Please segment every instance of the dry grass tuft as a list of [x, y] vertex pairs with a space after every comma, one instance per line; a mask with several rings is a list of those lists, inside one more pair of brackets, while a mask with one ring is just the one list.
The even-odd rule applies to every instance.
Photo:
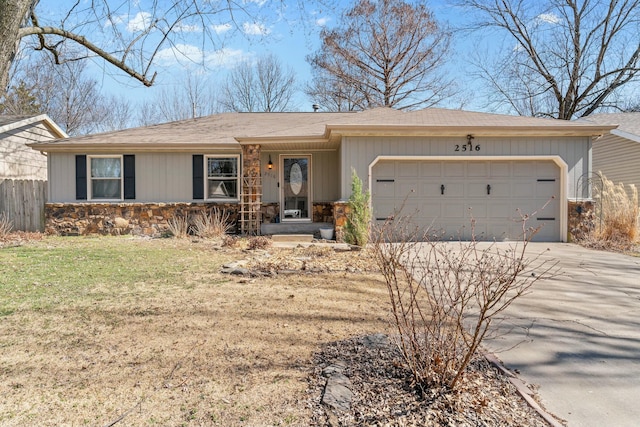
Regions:
[[628, 250], [638, 243], [640, 235], [639, 231], [640, 225], [640, 212], [638, 204], [638, 192], [635, 185], [615, 184], [610, 180], [603, 176], [602, 188], [594, 188], [595, 210], [591, 215], [587, 215], [586, 219], [589, 223], [587, 228], [591, 231], [580, 242], [586, 246], [604, 249]]
[[169, 232], [176, 238], [185, 238], [188, 236], [189, 226], [188, 218], [183, 216], [176, 216], [168, 220]]
[[3, 238], [10, 234], [13, 229], [13, 224], [11, 220], [4, 214], [6, 213], [1, 213], [0, 216], [0, 238]]
[[230, 214], [228, 211], [223, 211], [215, 207], [209, 212], [202, 212], [193, 218], [191, 229], [196, 236], [203, 238], [211, 238], [215, 239], [222, 238], [230, 232], [232, 228], [232, 224], [229, 222]]

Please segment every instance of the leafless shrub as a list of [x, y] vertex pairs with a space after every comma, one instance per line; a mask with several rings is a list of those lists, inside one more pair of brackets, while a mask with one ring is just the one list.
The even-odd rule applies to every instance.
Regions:
[[0, 213], [0, 237], [5, 237], [12, 232], [13, 228], [13, 222], [9, 219], [5, 213]]
[[189, 226], [189, 222], [186, 216], [177, 215], [168, 220], [168, 228], [170, 233], [176, 238], [185, 238], [188, 236]]
[[523, 217], [523, 239], [505, 248], [493, 242], [479, 242], [473, 237], [471, 241], [443, 242], [436, 238], [440, 233], [425, 232], [411, 226], [410, 218], [397, 216], [395, 221], [389, 220], [378, 230], [373, 252], [386, 282], [391, 304], [392, 322], [398, 333], [397, 342], [415, 384], [425, 390], [429, 387], [438, 386], [454, 389], [500, 313], [518, 298], [527, 293], [532, 285], [540, 279], [551, 276], [554, 265], [540, 259], [540, 255], [530, 258], [524, 257], [528, 244], [537, 229], [525, 229], [526, 217]]
[[248, 244], [248, 249], [251, 250], [261, 249], [265, 249], [271, 246], [271, 239], [265, 236], [254, 236], [249, 239]]
[[209, 212], [201, 212], [194, 217], [192, 221], [191, 229], [196, 236], [203, 238], [221, 238], [227, 234], [228, 234], [232, 227], [231, 223], [229, 222], [230, 214], [228, 211], [224, 211], [215, 207]]

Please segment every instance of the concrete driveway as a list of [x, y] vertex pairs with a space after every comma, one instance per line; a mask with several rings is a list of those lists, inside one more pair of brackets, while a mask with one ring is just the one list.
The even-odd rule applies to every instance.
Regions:
[[562, 273], [558, 277], [536, 283], [531, 293], [516, 301], [505, 314], [499, 335], [485, 342], [485, 346], [529, 384], [537, 386], [542, 405], [551, 413], [568, 422], [568, 426], [640, 426], [640, 258], [613, 253], [590, 250], [572, 244], [550, 243], [532, 243], [527, 250], [530, 255], [546, 252], [542, 257], [557, 260]]

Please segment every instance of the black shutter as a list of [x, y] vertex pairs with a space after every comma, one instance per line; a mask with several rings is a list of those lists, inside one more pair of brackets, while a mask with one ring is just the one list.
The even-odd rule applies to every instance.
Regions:
[[135, 191], [135, 155], [123, 155], [123, 165], [124, 187], [124, 199], [135, 199], [136, 196]]
[[193, 199], [204, 199], [204, 155], [193, 155]]
[[86, 155], [76, 155], [75, 157], [76, 191], [76, 200], [87, 200], [87, 162]]

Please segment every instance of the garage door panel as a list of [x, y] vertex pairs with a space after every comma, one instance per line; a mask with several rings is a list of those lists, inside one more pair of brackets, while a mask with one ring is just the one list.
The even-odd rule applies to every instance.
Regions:
[[467, 183], [467, 187], [466, 196], [473, 198], [485, 198], [488, 194], [487, 185], [491, 185], [484, 180], [483, 182], [473, 182]]
[[397, 166], [397, 176], [402, 177], [409, 177], [414, 178], [419, 176], [419, 170], [420, 170], [418, 162], [399, 162]]
[[444, 177], [465, 177], [465, 162], [447, 162], [444, 166]]
[[486, 220], [488, 217], [488, 206], [486, 202], [482, 202], [478, 201], [478, 202], [468, 204], [465, 214], [468, 219], [472, 218]]
[[437, 190], [441, 190], [445, 193], [441, 195], [447, 198], [456, 198], [464, 196], [464, 189], [465, 185], [464, 182], [449, 182], [441, 184], [445, 187], [443, 189], [440, 185]]
[[440, 182], [430, 181], [432, 180], [421, 181], [420, 186], [421, 189], [419, 194], [423, 197], [427, 197], [431, 198], [432, 197], [436, 198], [441, 196]]
[[423, 162], [421, 166], [421, 176], [426, 178], [433, 177], [438, 177], [438, 178], [442, 176], [442, 172], [443, 162]]
[[441, 210], [441, 203], [431, 203], [427, 202], [422, 204], [421, 209], [422, 215], [423, 213], [424, 218], [432, 218], [430, 219], [438, 218], [438, 219], [442, 217]]
[[374, 190], [373, 192], [374, 196], [383, 198], [386, 197], [395, 197], [395, 182], [391, 181], [381, 180], [377, 180], [374, 183]]
[[483, 177], [483, 178], [488, 176], [489, 168], [487, 162], [470, 162], [467, 166], [467, 177]]
[[380, 162], [375, 165], [376, 177], [379, 178], [394, 178], [396, 174], [395, 169], [396, 162]]
[[538, 181], [535, 186], [536, 190], [535, 193], [536, 197], [541, 198], [550, 198], [553, 196], [558, 197], [559, 189], [559, 185], [554, 181]]
[[491, 186], [489, 195], [492, 199], [497, 198], [510, 198], [512, 194], [511, 190], [511, 186], [509, 182], [501, 182], [492, 181], [487, 183], [487, 184]]
[[417, 188], [417, 182], [413, 181], [403, 180], [404, 181], [399, 181], [395, 183], [395, 190], [396, 198], [405, 199], [410, 199], [418, 197]]
[[556, 164], [550, 161], [544, 162], [537, 162], [536, 167], [536, 176], [540, 177], [559, 178], [559, 169]]
[[[560, 236], [560, 168], [552, 161], [515, 161], [487, 160], [449, 161], [436, 160], [415, 162], [397, 161], [381, 162], [373, 168], [374, 189], [373, 200], [375, 215], [380, 218], [398, 214], [397, 210], [405, 203], [402, 214], [411, 217], [411, 222], [425, 229], [432, 225], [432, 230], [441, 230], [446, 238], [471, 238], [471, 216], [475, 219], [475, 233], [480, 239], [513, 240], [522, 238], [522, 215], [534, 215], [527, 220], [526, 227], [535, 227], [545, 224], [533, 240], [558, 240]], [[381, 176], [381, 171], [395, 170], [391, 178]], [[394, 179], [392, 184], [376, 182], [376, 178]], [[545, 210], [540, 209], [548, 202]], [[440, 192], [444, 185], [444, 195]], [[391, 168], [386, 164], [395, 164]]]
[[501, 162], [490, 162], [490, 177], [493, 178], [502, 178], [502, 177], [506, 178], [511, 176], [511, 162]]
[[536, 162], [528, 161], [519, 161], [514, 163], [513, 168], [513, 172], [512, 176], [517, 177], [536, 177]]
[[[466, 209], [463, 201], [453, 202], [454, 201], [443, 204], [441, 208], [442, 216], [443, 218], [448, 220], [453, 219], [461, 219], [461, 220], [465, 218], [465, 213]], [[460, 224], [464, 224], [461, 221]]]

